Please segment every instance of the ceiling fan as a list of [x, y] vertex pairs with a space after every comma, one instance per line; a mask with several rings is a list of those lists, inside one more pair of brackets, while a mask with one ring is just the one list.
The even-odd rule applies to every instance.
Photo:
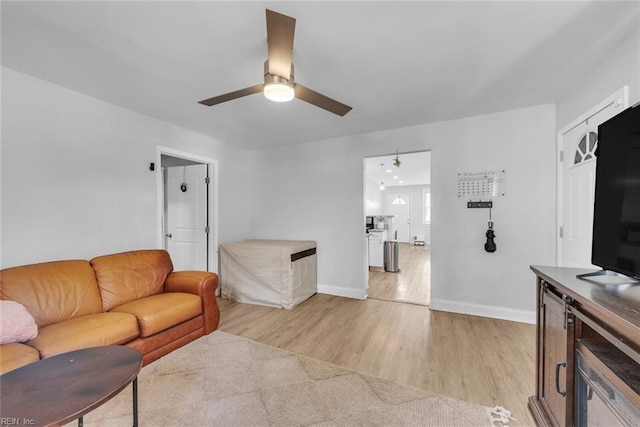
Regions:
[[340, 116], [347, 114], [352, 108], [306, 87], [294, 81], [294, 67], [292, 63], [292, 53], [296, 19], [267, 9], [266, 13], [268, 58], [264, 64], [264, 83], [259, 84], [225, 94], [199, 101], [202, 105], [211, 106], [253, 94], [263, 92], [268, 99], [279, 102], [289, 101], [295, 97], [311, 104]]

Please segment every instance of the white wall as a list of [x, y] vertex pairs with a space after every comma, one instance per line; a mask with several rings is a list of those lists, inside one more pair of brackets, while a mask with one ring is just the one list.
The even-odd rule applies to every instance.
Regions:
[[380, 189], [380, 183], [376, 183], [368, 179], [365, 179], [365, 187], [364, 191], [365, 197], [365, 215], [370, 216], [379, 215], [383, 215], [383, 199], [382, 192]]
[[363, 156], [354, 144], [348, 142], [353, 138], [345, 138], [289, 146], [250, 153], [250, 179], [253, 220], [251, 229], [256, 238], [304, 240], [318, 240], [318, 281], [330, 293], [353, 297], [363, 297], [362, 286], [364, 278], [365, 250], [363, 183]]
[[629, 92], [630, 106], [640, 101], [640, 21], [634, 31], [627, 36], [607, 57], [603, 58], [598, 67], [588, 70], [576, 77], [575, 85], [557, 104], [557, 119], [558, 131], [564, 127], [597, 104], [625, 85], [629, 85]]
[[156, 246], [156, 172], [149, 171], [149, 162], [156, 162], [156, 147], [160, 145], [219, 160], [220, 173], [219, 218], [220, 243], [247, 238], [248, 210], [248, 152], [185, 129], [130, 111], [6, 68], [2, 68], [2, 257], [0, 265], [4, 267], [44, 261], [75, 258], [85, 259], [108, 253]]
[[[363, 158], [392, 152], [432, 151], [432, 307], [454, 311], [527, 321], [534, 321], [535, 303], [534, 277], [529, 268], [529, 264], [553, 264], [555, 259], [554, 229], [555, 225], [555, 109], [551, 104], [477, 117], [281, 147], [250, 153], [250, 177], [252, 208], [252, 233], [259, 238], [318, 240], [318, 279], [321, 291], [363, 298], [366, 278], [364, 267], [365, 242], [362, 230], [364, 207]], [[497, 199], [493, 211], [498, 252], [487, 254], [483, 248], [488, 217], [485, 209], [466, 209], [466, 201], [457, 198], [457, 172], [506, 168], [508, 176], [508, 195]]]
[[[432, 211], [432, 307], [447, 310], [533, 322], [535, 318], [535, 289], [533, 276], [528, 267], [532, 264], [553, 264], [555, 260], [554, 236], [555, 222], [555, 109], [553, 104], [497, 114], [466, 119], [442, 129], [447, 135], [433, 151]], [[486, 253], [484, 247], [489, 212], [485, 209], [466, 209], [467, 198], [457, 198], [457, 173], [462, 171], [506, 170], [507, 196], [495, 197], [492, 215], [496, 237], [497, 253]]]

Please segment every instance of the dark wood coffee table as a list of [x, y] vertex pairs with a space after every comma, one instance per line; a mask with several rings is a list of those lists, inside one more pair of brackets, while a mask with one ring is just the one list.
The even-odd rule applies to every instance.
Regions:
[[142, 356], [137, 350], [123, 346], [105, 346], [79, 350], [44, 359], [0, 376], [1, 403], [0, 411], [3, 422], [13, 424], [37, 426], [61, 425], [77, 419], [80, 426], [84, 415], [108, 401], [133, 382], [133, 424], [137, 427], [137, 376], [142, 366]]

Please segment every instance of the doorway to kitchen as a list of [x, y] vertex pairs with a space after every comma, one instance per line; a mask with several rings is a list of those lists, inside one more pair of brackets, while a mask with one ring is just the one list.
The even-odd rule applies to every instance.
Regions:
[[367, 297], [377, 299], [428, 306], [430, 302], [431, 252], [431, 151], [421, 151], [364, 158], [365, 192], [365, 227], [367, 255]]

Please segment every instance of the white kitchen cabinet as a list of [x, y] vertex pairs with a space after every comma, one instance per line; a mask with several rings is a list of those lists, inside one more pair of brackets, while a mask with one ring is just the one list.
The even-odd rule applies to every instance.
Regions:
[[384, 241], [387, 240], [387, 230], [374, 231], [372, 229], [369, 234], [369, 267], [384, 267]]

